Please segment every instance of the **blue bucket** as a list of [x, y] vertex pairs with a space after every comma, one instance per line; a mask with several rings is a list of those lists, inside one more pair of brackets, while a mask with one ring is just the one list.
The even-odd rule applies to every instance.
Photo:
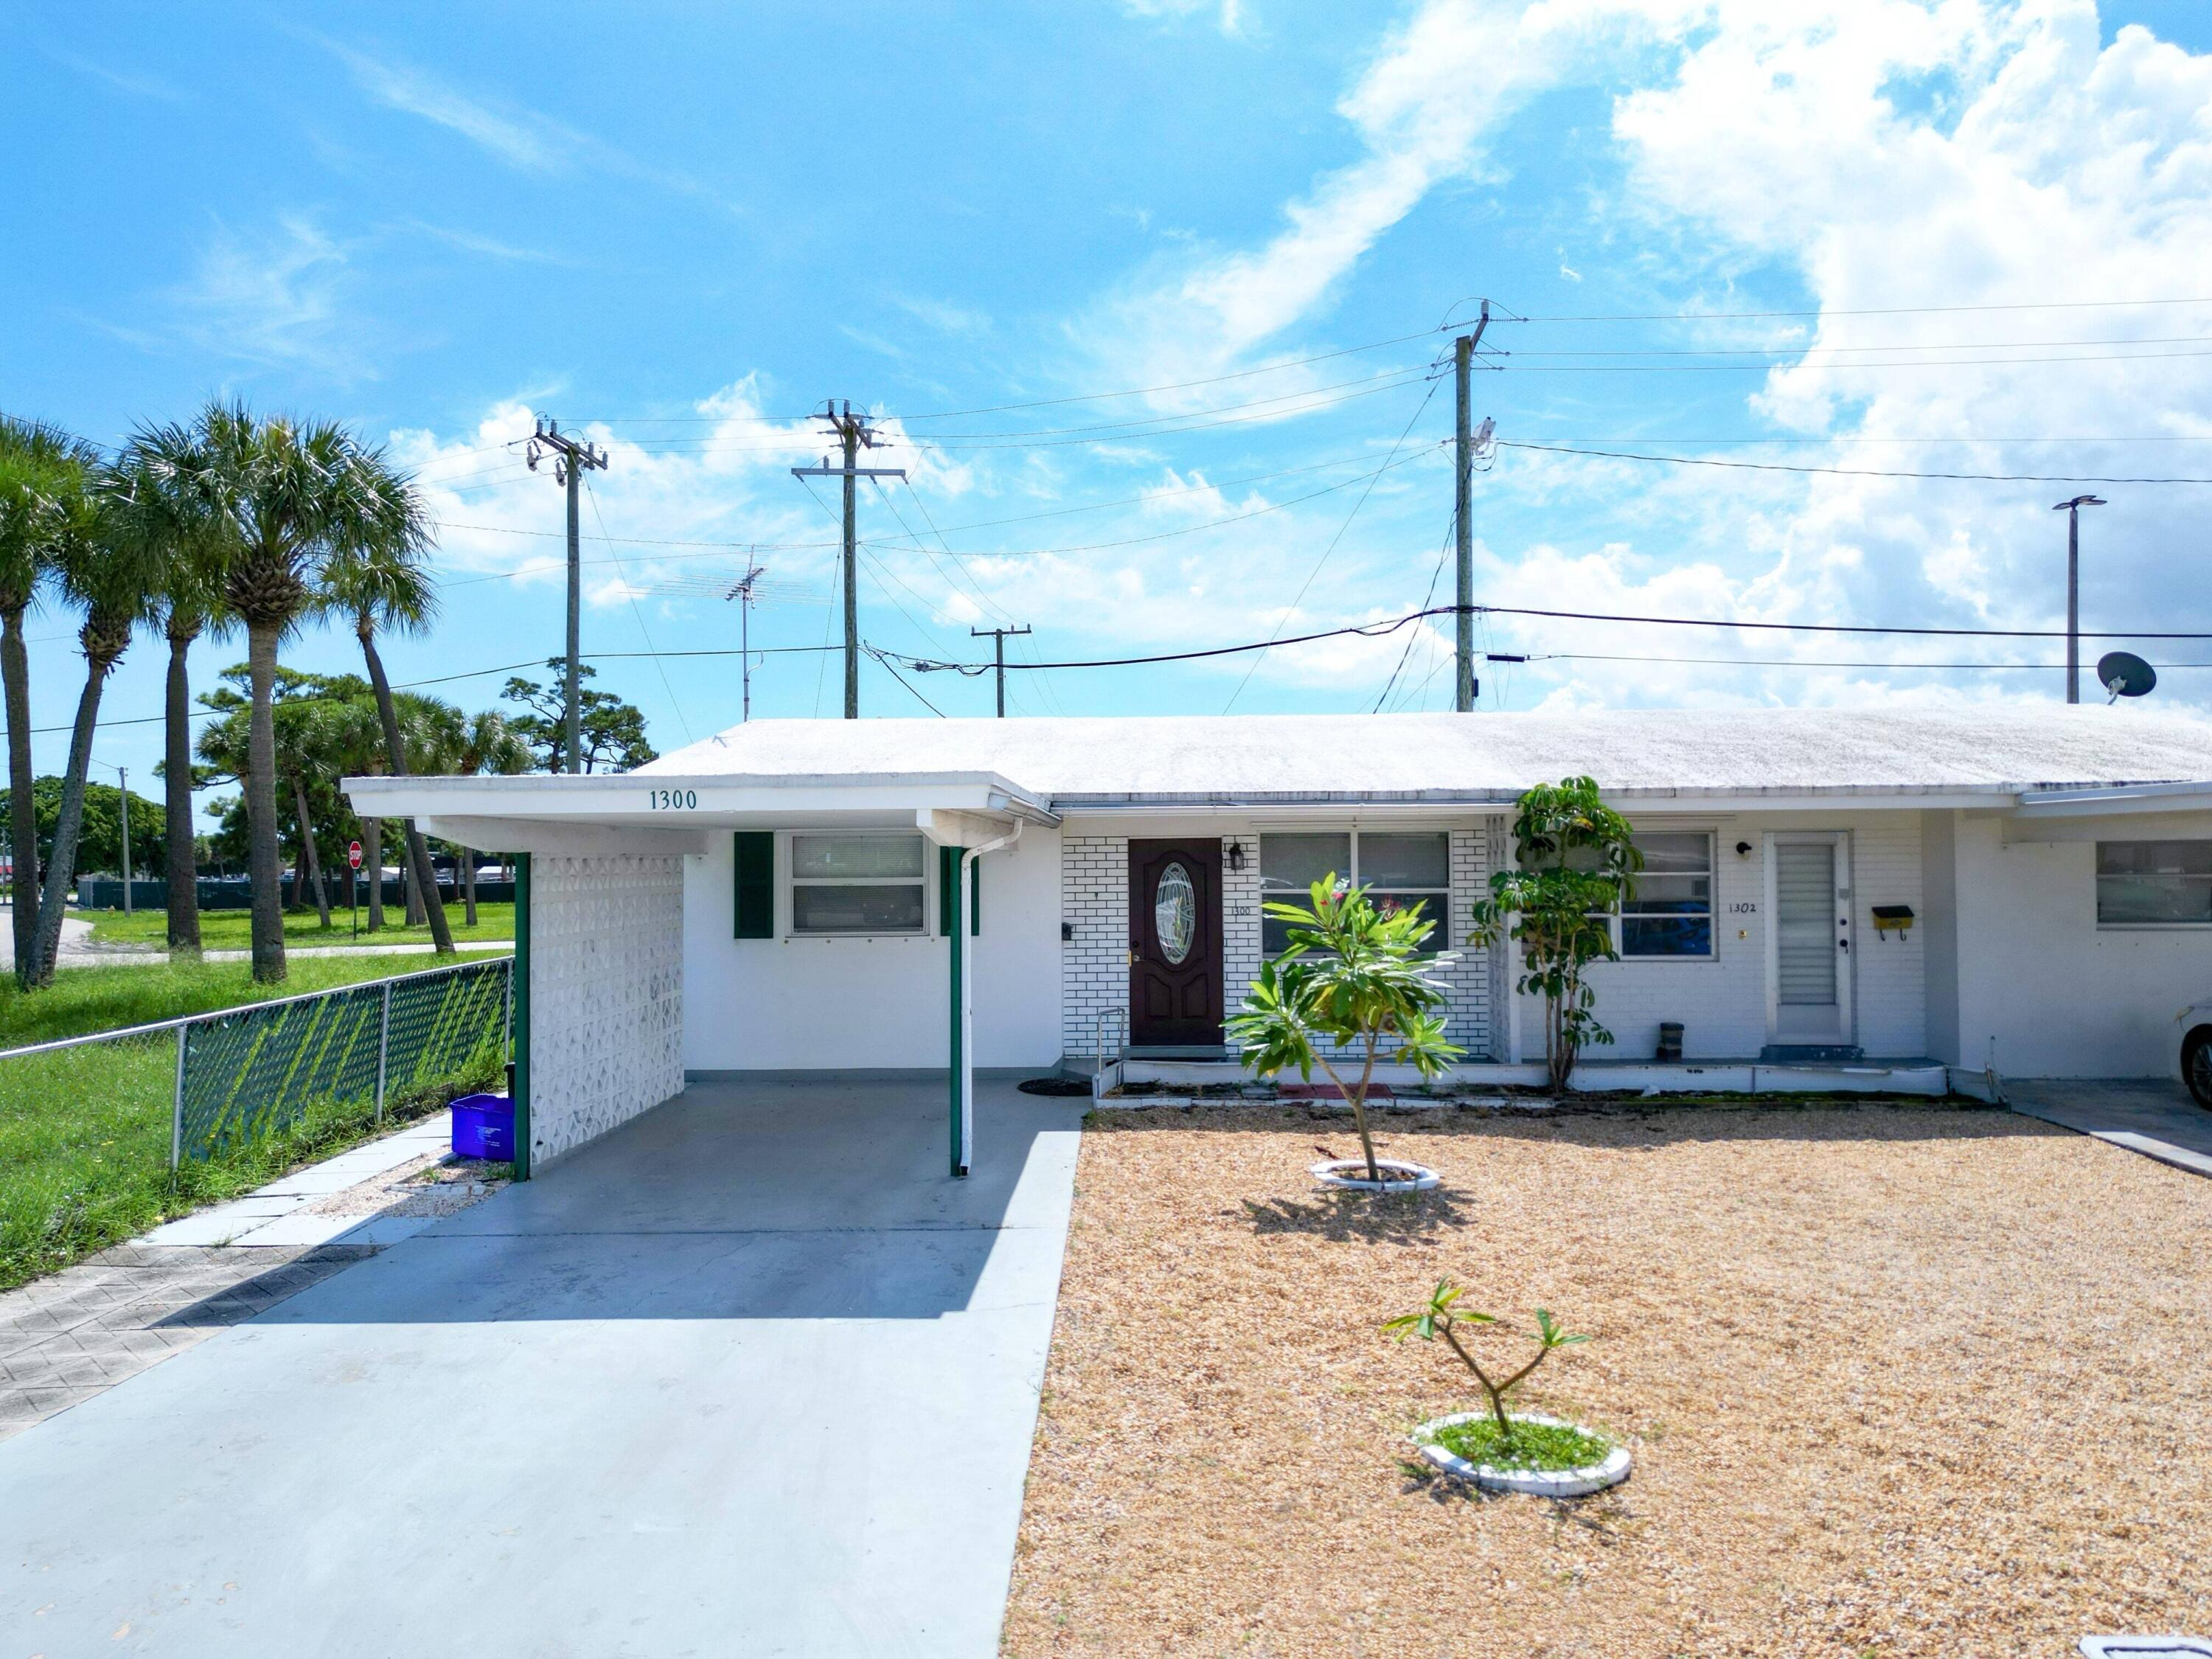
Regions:
[[452, 1102], [452, 1150], [454, 1156], [496, 1162], [512, 1162], [514, 1155], [514, 1105], [510, 1097], [481, 1092], [459, 1097]]

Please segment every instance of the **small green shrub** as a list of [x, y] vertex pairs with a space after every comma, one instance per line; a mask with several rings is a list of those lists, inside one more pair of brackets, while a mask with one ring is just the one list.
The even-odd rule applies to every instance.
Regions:
[[[1367, 899], [1367, 889], [1339, 883], [1332, 873], [1310, 888], [1310, 908], [1270, 902], [1265, 913], [1290, 924], [1285, 951], [1263, 963], [1241, 1010], [1227, 1027], [1247, 1066], [1265, 1078], [1294, 1066], [1308, 1081], [1317, 1064], [1352, 1108], [1370, 1180], [1381, 1180], [1365, 1109], [1373, 1072], [1386, 1039], [1393, 1045], [1386, 1056], [1432, 1080], [1463, 1050], [1444, 1038], [1446, 986], [1439, 973], [1458, 959], [1450, 952], [1424, 957], [1421, 949], [1436, 925], [1423, 917], [1421, 904], [1385, 914]], [[1363, 1059], [1356, 1085], [1347, 1085], [1329, 1060], [1330, 1048], [1352, 1050]]]
[[1516, 1423], [1506, 1412], [1506, 1396], [1538, 1369], [1554, 1350], [1589, 1340], [1586, 1335], [1567, 1334], [1545, 1309], [1537, 1309], [1535, 1330], [1524, 1334], [1538, 1345], [1534, 1354], [1522, 1368], [1496, 1381], [1461, 1339], [1460, 1326], [1500, 1325], [1495, 1316], [1458, 1305], [1463, 1292], [1448, 1279], [1439, 1279], [1422, 1309], [1386, 1321], [1383, 1328], [1401, 1340], [1413, 1335], [1424, 1340], [1443, 1340], [1468, 1368], [1488, 1395], [1493, 1421], [1489, 1426], [1499, 1447], [1511, 1449], [1539, 1426]]

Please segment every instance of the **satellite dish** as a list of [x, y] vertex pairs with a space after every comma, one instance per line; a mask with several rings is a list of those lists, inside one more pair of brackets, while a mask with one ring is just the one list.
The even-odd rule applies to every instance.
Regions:
[[2105, 654], [2097, 664], [2098, 682], [2109, 692], [2108, 703], [2121, 697], [2140, 697], [2153, 690], [2157, 682], [2156, 672], [2144, 659], [2130, 653], [2118, 651]]

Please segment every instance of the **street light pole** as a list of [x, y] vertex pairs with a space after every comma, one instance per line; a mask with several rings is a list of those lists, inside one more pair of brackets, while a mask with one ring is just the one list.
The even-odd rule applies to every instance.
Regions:
[[2054, 506], [2053, 509], [2069, 512], [2066, 701], [2069, 704], [2079, 704], [2079, 561], [2078, 515], [2081, 507], [2107, 505], [2104, 499], [2084, 494]]

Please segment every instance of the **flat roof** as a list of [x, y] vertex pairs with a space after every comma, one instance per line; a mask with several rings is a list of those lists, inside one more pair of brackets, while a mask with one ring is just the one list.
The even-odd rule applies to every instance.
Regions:
[[1768, 796], [1814, 793], [1996, 793], [2212, 781], [2212, 721], [2134, 704], [1990, 705], [1928, 709], [1753, 708], [1454, 714], [963, 719], [763, 720], [744, 724], [663, 757], [629, 776], [886, 781], [914, 775], [990, 774], [1057, 809], [1137, 802], [1509, 797], [1536, 782], [1588, 774], [1610, 793]]

